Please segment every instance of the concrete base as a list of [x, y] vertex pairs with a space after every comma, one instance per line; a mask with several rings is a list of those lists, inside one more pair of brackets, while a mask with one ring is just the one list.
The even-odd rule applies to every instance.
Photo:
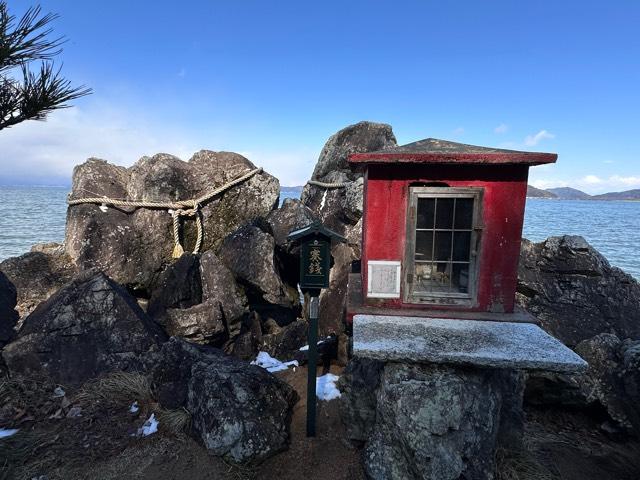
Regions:
[[353, 321], [353, 354], [358, 357], [370, 358], [383, 361], [469, 365], [486, 368], [496, 368], [542, 370], [558, 372], [578, 372], [586, 370], [588, 364], [570, 349], [535, 325], [526, 323], [497, 322], [473, 320], [443, 319], [399, 316], [365, 315], [355, 315]]

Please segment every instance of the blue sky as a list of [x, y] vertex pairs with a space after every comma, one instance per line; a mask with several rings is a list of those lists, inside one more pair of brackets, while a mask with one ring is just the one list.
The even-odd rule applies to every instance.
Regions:
[[[82, 2], [67, 0], [42, 1], [43, 10], [61, 14], [54, 31], [70, 38], [61, 57], [67, 78], [94, 88], [95, 94], [75, 102], [74, 108], [52, 114], [46, 122], [28, 122], [0, 132], [0, 183], [68, 183], [72, 167], [92, 155], [128, 166], [142, 156], [164, 151], [186, 159], [201, 148], [238, 151], [280, 178], [283, 185], [303, 184], [309, 177], [322, 145], [332, 133], [361, 119], [391, 123], [400, 144], [431, 137], [489, 146], [558, 152], [558, 165], [532, 168], [530, 181], [540, 187], [571, 185], [593, 193], [640, 187], [640, 3], [635, 1], [604, 2], [536, 1], [367, 2], [205, 1], [136, 1]], [[10, 10], [19, 15], [33, 2], [8, 0]]]

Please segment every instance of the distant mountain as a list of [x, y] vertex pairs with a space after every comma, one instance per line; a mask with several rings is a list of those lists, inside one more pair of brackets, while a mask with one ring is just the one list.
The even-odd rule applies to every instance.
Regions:
[[527, 185], [527, 195], [526, 193], [527, 198], [549, 198], [547, 199], [558, 198], [555, 194], [549, 191], [545, 190], [539, 189], [530, 185]]
[[640, 201], [640, 189], [633, 189], [627, 191], [617, 192], [613, 192], [597, 195], [591, 196], [590, 199], [595, 200], [633, 200]]
[[561, 187], [557, 188], [546, 189], [546, 191], [555, 194], [559, 199], [570, 200], [581, 200], [590, 199], [591, 195], [577, 189], [572, 188], [568, 187]]

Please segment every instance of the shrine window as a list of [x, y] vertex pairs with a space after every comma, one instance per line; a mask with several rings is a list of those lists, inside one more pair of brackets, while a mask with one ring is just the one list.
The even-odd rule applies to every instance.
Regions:
[[477, 289], [478, 267], [477, 261], [479, 254], [482, 227], [481, 212], [482, 188], [459, 188], [439, 186], [437, 187], [411, 187], [410, 192], [410, 200], [407, 230], [407, 248], [405, 264], [405, 282], [404, 295], [406, 303], [458, 304], [468, 306], [475, 301]]

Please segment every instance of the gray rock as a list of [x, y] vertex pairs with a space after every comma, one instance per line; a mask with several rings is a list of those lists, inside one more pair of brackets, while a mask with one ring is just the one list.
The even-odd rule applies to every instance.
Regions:
[[601, 334], [582, 342], [576, 347], [576, 351], [588, 361], [589, 369], [585, 374], [575, 377], [588, 403], [599, 403], [604, 406], [612, 419], [619, 425], [628, 431], [640, 435], [640, 340], [628, 340], [622, 341], [613, 334]]
[[351, 263], [355, 258], [354, 248], [349, 244], [339, 243], [332, 246], [331, 252], [334, 262], [334, 264], [330, 272], [329, 287], [321, 291], [319, 309], [319, 336], [339, 335], [345, 331], [345, 326], [348, 280], [348, 276], [351, 272]]
[[[82, 204], [68, 208], [65, 244], [67, 252], [81, 270], [97, 266], [117, 281], [143, 293], [153, 289], [158, 276], [172, 260], [173, 245], [172, 219], [166, 210], [115, 208], [102, 212], [97, 205]], [[115, 166], [102, 160], [92, 159], [74, 168], [72, 198], [104, 196], [115, 198], [164, 202], [191, 199], [207, 193], [254, 168], [253, 164], [240, 155], [228, 152], [199, 151], [187, 163], [167, 154], [144, 157], [129, 169]], [[217, 248], [225, 236], [255, 217], [265, 215], [276, 206], [279, 193], [279, 181], [263, 171], [203, 205], [201, 211], [204, 228], [204, 240], [201, 251]], [[187, 218], [182, 224], [183, 247], [188, 251], [194, 247], [196, 237], [195, 220]]]
[[246, 311], [248, 302], [244, 291], [237, 283], [232, 273], [214, 253], [213, 251], [207, 251], [200, 257], [200, 269], [204, 301], [210, 304], [217, 305], [222, 313], [227, 334], [229, 339], [234, 339], [240, 334], [242, 318]]
[[360, 250], [363, 204], [363, 179], [360, 173], [352, 172], [347, 162], [348, 154], [374, 151], [392, 147], [398, 145], [390, 125], [367, 122], [360, 122], [341, 130], [328, 139], [320, 155], [311, 179], [327, 183], [347, 183], [345, 188], [325, 188], [309, 184], [305, 186], [301, 196], [302, 202], [324, 225], [347, 238], [349, 244], [333, 246], [332, 253], [334, 259], [329, 288], [323, 290], [320, 303], [319, 326], [321, 335], [340, 334], [345, 330], [344, 320], [345, 316], [347, 284], [352, 262], [360, 258]]
[[384, 368], [384, 362], [365, 358], [353, 358], [348, 364], [339, 380], [338, 387], [342, 394], [340, 398], [341, 406], [341, 413], [346, 430], [349, 439], [364, 442], [370, 438], [376, 419], [377, 392], [380, 384], [381, 374]]
[[355, 153], [361, 153], [374, 151], [396, 146], [397, 142], [390, 125], [363, 121], [340, 130], [328, 139], [323, 148], [311, 178], [320, 179], [335, 171], [351, 172], [347, 161], [348, 155]]
[[18, 314], [15, 309], [17, 297], [16, 288], [2, 271], [0, 271], [0, 349], [6, 344], [15, 338], [14, 326], [16, 325], [18, 318]]
[[590, 364], [588, 370], [581, 374], [567, 375], [537, 372], [528, 376], [524, 400], [529, 404], [549, 406], [559, 406], [586, 409], [599, 407], [606, 411], [613, 422], [622, 429], [640, 436], [640, 340], [620, 340], [616, 335], [604, 333], [579, 343], [575, 350]]
[[287, 242], [287, 237], [291, 231], [304, 227], [316, 221], [316, 218], [311, 210], [307, 207], [298, 199], [287, 198], [279, 208], [269, 213], [265, 220], [271, 229], [276, 247], [284, 251], [289, 251], [290, 248]]
[[615, 267], [611, 267], [606, 259], [580, 236], [551, 237], [540, 243], [532, 243], [523, 239], [519, 268], [517, 302], [540, 320], [542, 327], [568, 346], [575, 347], [578, 343], [601, 333], [612, 333], [621, 338], [640, 338], [640, 284], [634, 278]]
[[29, 252], [20, 256], [7, 259], [0, 263], [0, 268], [15, 286], [17, 290], [17, 302], [16, 307], [22, 320], [28, 315], [42, 302], [48, 298], [60, 288], [71, 280], [77, 270], [70, 257], [64, 253], [62, 245], [53, 243], [34, 245]]
[[299, 319], [283, 327], [278, 327], [274, 333], [263, 334], [260, 339], [260, 345], [259, 350], [264, 351], [275, 358], [287, 360], [294, 358], [299, 349], [307, 343], [307, 336], [308, 324], [304, 319]]
[[526, 386], [524, 394], [524, 399], [527, 404], [541, 406], [556, 406], [561, 405], [571, 407], [585, 407], [589, 403], [585, 395], [580, 386], [579, 380], [580, 375], [563, 374], [552, 372], [537, 371], [527, 373]]
[[157, 287], [152, 293], [149, 302], [147, 313], [156, 320], [161, 316], [162, 312], [170, 308], [174, 309], [179, 308], [187, 308], [202, 303], [202, 289], [199, 257], [196, 255], [185, 253], [172, 264], [168, 266], [160, 276], [157, 283]]
[[502, 405], [502, 393], [494, 371], [488, 370], [464, 370], [447, 366], [395, 364], [389, 363], [384, 369], [377, 395], [376, 418], [371, 435], [365, 447], [364, 460], [366, 471], [370, 478], [384, 480], [429, 478], [443, 480], [456, 480], [463, 478], [478, 480], [493, 478], [494, 456], [500, 422], [500, 413]]
[[40, 305], [26, 318], [16, 340], [4, 348], [3, 357], [11, 373], [45, 375], [55, 382], [72, 385], [78, 385], [105, 372], [117, 370], [142, 370], [145, 365], [143, 356], [158, 347], [166, 338], [163, 332], [140, 308], [133, 297], [123, 288], [101, 272], [91, 270], [82, 273]]
[[148, 313], [152, 318], [162, 325], [169, 335], [182, 337], [196, 343], [209, 344], [220, 347], [234, 340], [240, 332], [241, 321], [246, 309], [247, 300], [242, 290], [237, 284], [232, 274], [215, 255], [211, 250], [201, 256], [185, 254], [163, 272], [149, 302]]
[[238, 358], [249, 361], [254, 359], [261, 346], [263, 332], [261, 318], [257, 312], [251, 311], [248, 315], [243, 318], [241, 334], [238, 336], [233, 345], [232, 354]]
[[251, 304], [255, 306], [264, 303], [276, 305], [289, 309], [299, 305], [299, 297], [295, 287], [287, 285], [281, 279], [277, 269], [274, 256], [275, 242], [272, 236], [253, 224], [247, 224], [226, 237], [218, 251], [218, 255], [222, 261], [245, 286]]
[[160, 359], [156, 364], [151, 375], [156, 386], [161, 404], [168, 408], [186, 407], [192, 417], [193, 433], [212, 454], [223, 456], [234, 462], [258, 462], [286, 448], [289, 438], [291, 410], [298, 398], [294, 390], [288, 385], [260, 367], [250, 365], [233, 357], [222, 355], [220, 351], [212, 348], [193, 345], [173, 337], [169, 342], [164, 344], [160, 353]]
[[330, 189], [307, 184], [304, 189], [301, 196], [302, 202], [327, 226], [338, 233], [343, 234], [347, 225], [355, 225], [362, 216], [362, 197], [363, 181], [359, 173], [352, 172], [347, 162], [349, 154], [369, 152], [392, 147], [397, 145], [395, 137], [389, 125], [369, 122], [360, 122], [341, 130], [329, 138], [322, 150], [312, 176], [312, 180], [330, 183], [352, 182], [346, 188]]

